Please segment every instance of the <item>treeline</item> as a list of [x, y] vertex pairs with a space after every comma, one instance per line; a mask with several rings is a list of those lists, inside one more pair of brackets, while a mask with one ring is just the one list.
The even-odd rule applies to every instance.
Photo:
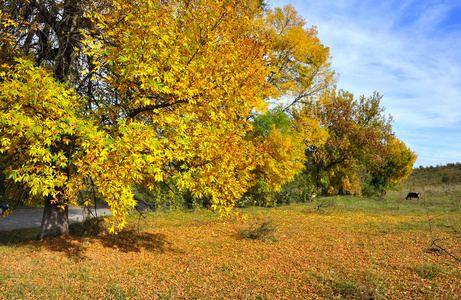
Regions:
[[355, 97], [349, 92], [336, 89], [337, 76], [330, 66], [329, 48], [319, 41], [315, 27], [306, 28], [304, 20], [291, 5], [271, 10], [261, 1], [228, 0], [118, 1], [79, 1], [12, 0], [0, 2], [0, 135], [1, 201], [20, 201], [28, 204], [45, 203], [45, 208], [40, 238], [68, 233], [67, 206], [80, 200], [89, 206], [98, 198], [104, 198], [113, 211], [112, 230], [123, 228], [126, 216], [143, 194], [159, 201], [204, 205], [225, 214], [241, 200], [268, 206], [294, 197], [304, 202], [321, 193], [384, 193], [409, 176], [417, 156], [392, 132], [391, 119], [380, 105], [381, 95]]

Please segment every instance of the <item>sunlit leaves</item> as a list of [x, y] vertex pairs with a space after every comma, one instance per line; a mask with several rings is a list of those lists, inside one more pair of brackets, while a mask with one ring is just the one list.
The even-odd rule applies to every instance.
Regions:
[[68, 168], [72, 158], [56, 148], [58, 143], [68, 144], [76, 133], [76, 123], [84, 123], [75, 116], [75, 108], [79, 106], [78, 101], [64, 85], [56, 83], [54, 79], [44, 70], [33, 66], [30, 61], [18, 59], [14, 67], [14, 71], [2, 77], [0, 84], [0, 104], [1, 108], [0, 119], [2, 131], [0, 151], [7, 155], [19, 157], [9, 166], [10, 177], [17, 181], [26, 183], [32, 195], [38, 195], [46, 196], [54, 193], [56, 187], [62, 187], [66, 185], [68, 178], [68, 174], [62, 170]]
[[[392, 118], [384, 116], [384, 109], [380, 105], [381, 96], [376, 93], [369, 98], [362, 96], [358, 99], [354, 99], [354, 94], [341, 90], [325, 93], [316, 101], [305, 102], [305, 106], [301, 106], [296, 111], [296, 115], [299, 119], [303, 118], [319, 120], [321, 126], [327, 133], [327, 140], [316, 145], [312, 144], [307, 146], [308, 164], [309, 171], [316, 180], [318, 189], [323, 188], [324, 192], [348, 191], [352, 193], [360, 193], [364, 183], [363, 177], [369, 173], [380, 174], [386, 178], [387, 182], [403, 180], [411, 173], [411, 169], [415, 159], [414, 153], [409, 150], [403, 143], [394, 137], [391, 124]], [[391, 187], [387, 184], [382, 187], [383, 191]]]
[[264, 182], [264, 186], [269, 190], [279, 190], [282, 184], [291, 181], [298, 172], [303, 168], [304, 152], [303, 136], [297, 132], [293, 124], [293, 119], [287, 113], [283, 112], [281, 106], [256, 117], [254, 121], [254, 127], [252, 132], [248, 134], [247, 138], [253, 142], [257, 148], [256, 154], [258, 165], [252, 176], [255, 176], [259, 183]]
[[[89, 161], [95, 162], [80, 167], [87, 174], [97, 173], [95, 183], [114, 209], [115, 216], [123, 213], [134, 204], [129, 186], [131, 182], [136, 182], [154, 190], [165, 178], [173, 178], [179, 189], [190, 190], [195, 197], [207, 196], [213, 199], [212, 207], [226, 212], [236, 198], [245, 191], [252, 182], [252, 177], [248, 175], [256, 166], [260, 151], [264, 150], [244, 137], [251, 128], [250, 115], [266, 106], [261, 96], [266, 83], [267, 72], [265, 55], [267, 48], [266, 36], [254, 17], [259, 14], [259, 9], [250, 2], [234, 1], [176, 1], [164, 2], [150, 1], [142, 3], [125, 0], [116, 2], [110, 10], [87, 12], [96, 24], [98, 36], [87, 31], [86, 54], [93, 57], [96, 66], [92, 73], [110, 88], [110, 101], [99, 101], [98, 115], [105, 117], [111, 125], [109, 131], [112, 137], [108, 146], [93, 144], [96, 150], [88, 152]], [[115, 183], [114, 178], [121, 184]]]
[[276, 99], [282, 96], [289, 99], [289, 105], [297, 104], [302, 100], [310, 96], [318, 95], [328, 90], [336, 81], [335, 74], [330, 68], [330, 59], [329, 48], [324, 46], [317, 37], [317, 32], [316, 27], [306, 28], [306, 22], [297, 12], [294, 7], [290, 5], [286, 5], [285, 7], [267, 11], [264, 21], [268, 32], [272, 40], [271, 55], [272, 61], [270, 65], [270, 74], [268, 78], [272, 88], [268, 92], [267, 96], [271, 98]]

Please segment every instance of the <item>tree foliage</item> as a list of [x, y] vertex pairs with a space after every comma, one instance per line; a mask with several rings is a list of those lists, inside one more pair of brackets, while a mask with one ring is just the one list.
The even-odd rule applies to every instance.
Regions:
[[380, 106], [381, 96], [377, 93], [369, 97], [362, 96], [357, 99], [351, 93], [341, 90], [323, 94], [319, 101], [311, 101], [296, 113], [302, 115], [313, 115], [319, 119], [322, 127], [328, 132], [328, 139], [319, 146], [310, 146], [306, 149], [307, 161], [307, 167], [316, 183], [317, 189], [326, 193], [347, 191], [356, 194], [361, 192], [366, 176], [370, 176], [376, 180], [379, 177], [386, 182], [376, 183], [374, 188], [384, 191], [390, 188], [392, 184], [406, 179], [411, 172], [412, 165], [416, 159], [415, 154], [396, 138], [391, 126], [392, 118], [384, 115], [384, 108]]
[[[90, 15], [98, 30], [98, 35], [94, 38], [91, 31], [87, 33], [86, 52], [94, 62], [93, 74], [111, 94], [96, 105], [98, 113], [110, 126], [109, 132], [116, 132], [120, 138], [112, 151], [117, 159], [110, 159], [102, 165], [119, 174], [129, 174], [125, 182], [121, 182], [117, 189], [126, 189], [128, 199], [131, 192], [127, 187], [131, 181], [140, 182], [151, 190], [168, 177], [172, 177], [180, 189], [189, 189], [194, 197], [212, 197], [212, 208], [225, 212], [233, 202], [252, 182], [250, 173], [263, 158], [258, 154], [266, 151], [263, 146], [243, 138], [252, 125], [249, 118], [253, 111], [264, 109], [265, 103], [261, 97], [267, 75], [265, 54], [267, 49], [266, 38], [253, 15], [259, 12], [258, 8], [251, 5], [242, 6], [241, 1], [171, 1], [167, 3], [114, 2], [113, 9]], [[86, 171], [89, 177], [95, 172], [103, 179], [94, 181], [102, 191], [110, 181], [106, 169], [94, 170], [95, 164], [89, 164]], [[121, 168], [119, 157], [130, 157], [131, 164], [124, 161]], [[125, 206], [114, 196], [113, 205]], [[107, 193], [105, 198], [111, 203], [110, 197]]]
[[258, 3], [237, 1], [144, 1], [111, 1], [47, 3], [32, 1], [14, 9], [12, 1], [2, 7], [10, 10], [6, 20], [12, 21], [11, 31], [5, 30], [4, 44], [18, 50], [13, 55], [29, 57], [1, 64], [10, 69], [2, 73], [2, 153], [20, 152], [23, 156], [18, 165], [12, 165], [5, 171], [11, 179], [26, 185], [32, 195], [44, 196], [46, 204], [65, 208], [80, 190], [95, 186], [113, 211], [114, 228], [124, 227], [126, 215], [135, 203], [132, 187], [134, 183], [154, 191], [164, 180], [173, 180], [180, 190], [189, 190], [194, 197], [210, 196], [213, 208], [225, 213], [238, 197], [257, 181], [254, 175], [257, 166], [266, 168], [266, 182], [275, 190], [299, 169], [299, 151], [293, 136], [284, 134], [277, 128], [262, 139], [249, 135], [253, 127], [251, 115], [266, 108], [263, 95], [267, 85], [270, 41], [258, 17], [261, 13]]
[[306, 21], [300, 16], [292, 5], [286, 5], [285, 7], [267, 11], [264, 21], [269, 35], [272, 41], [271, 46], [271, 56], [270, 73], [268, 79], [271, 86], [266, 95], [266, 96], [275, 100], [283, 97], [289, 99], [289, 103], [284, 106], [284, 110], [288, 111], [292, 105], [299, 103], [300, 101], [309, 97], [318, 95], [330, 89], [336, 81], [335, 73], [331, 70], [329, 48], [323, 45], [317, 36], [317, 30], [315, 26], [306, 29]]
[[281, 184], [292, 181], [297, 173], [303, 169], [304, 151], [303, 136], [299, 134], [293, 124], [293, 118], [283, 111], [282, 107], [277, 107], [255, 117], [253, 124], [253, 129], [246, 137], [256, 145], [260, 145], [265, 149], [258, 154], [260, 157], [258, 164], [252, 174], [255, 179], [254, 185], [247, 191], [246, 196], [250, 198], [254, 202], [261, 205], [274, 205], [273, 200], [270, 195], [274, 192], [281, 190]]
[[[40, 238], [67, 233], [67, 205], [76, 203], [77, 196], [89, 188], [108, 203], [113, 213], [112, 230], [121, 229], [126, 223], [126, 216], [136, 203], [135, 193], [142, 191], [150, 195], [173, 194], [190, 199], [206, 199], [211, 208], [225, 214], [243, 194], [259, 189], [265, 193], [278, 191], [301, 171], [319, 187], [355, 190], [361, 173], [365, 171], [373, 183], [384, 178], [394, 185], [408, 176], [415, 156], [391, 131], [390, 120], [383, 116], [378, 94], [357, 100], [349, 93], [335, 90], [336, 74], [331, 70], [329, 49], [318, 40], [316, 27], [306, 28], [304, 20], [291, 5], [269, 10], [264, 1], [224, 0], [213, 1], [205, 0], [139, 1], [131, 0], [65, 1], [14, 0], [0, 2], [0, 131], [1, 197], [18, 197], [31, 205], [44, 201], [45, 207]], [[268, 103], [276, 101], [280, 105], [267, 111]], [[84, 204], [93, 205], [93, 198], [85, 197]]]
[[[304, 20], [290, 4], [284, 7], [265, 11], [263, 22], [265, 28], [270, 38], [269, 62], [268, 67], [269, 73], [267, 80], [269, 87], [264, 90], [264, 98], [273, 104], [278, 104], [271, 112], [257, 117], [254, 122], [255, 128], [253, 135], [274, 145], [273, 149], [278, 149], [279, 156], [275, 155], [280, 179], [284, 177], [289, 181], [295, 180], [295, 174], [291, 172], [293, 163], [297, 166], [294, 170], [301, 171], [301, 163], [305, 160], [304, 149], [309, 145], [318, 145], [326, 139], [326, 131], [321, 128], [318, 119], [312, 116], [301, 117], [296, 111], [297, 107], [303, 106], [302, 102], [310, 97], [317, 97], [331, 88], [336, 80], [335, 74], [330, 67], [330, 61], [329, 48], [320, 43], [315, 27], [307, 28]], [[249, 192], [251, 196], [258, 204], [271, 205], [280, 200], [275, 199], [274, 191], [279, 191], [263, 180], [269, 176], [266, 171], [270, 166], [267, 162], [265, 166], [258, 166], [257, 174], [259, 179]], [[279, 171], [284, 169], [291, 171], [285, 174]], [[280, 153], [286, 154], [280, 157]], [[275, 182], [283, 182], [279, 180]]]
[[378, 164], [369, 169], [365, 181], [365, 187], [367, 192], [384, 194], [389, 190], [398, 187], [398, 184], [404, 182], [411, 174], [413, 170], [412, 168], [418, 156], [412, 151], [400, 140], [398, 138], [392, 137], [386, 141], [384, 152]]

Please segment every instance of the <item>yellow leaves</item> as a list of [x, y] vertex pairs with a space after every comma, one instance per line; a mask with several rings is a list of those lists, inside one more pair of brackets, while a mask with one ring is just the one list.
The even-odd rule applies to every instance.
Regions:
[[[261, 73], [263, 60], [255, 60], [250, 57], [243, 34], [236, 38], [236, 31], [251, 30], [251, 22], [236, 23], [232, 18], [238, 15], [234, 7], [238, 1], [224, 5], [221, 1], [211, 4], [205, 1], [196, 1], [193, 5], [197, 8], [182, 11], [182, 1], [175, 2], [170, 5], [160, 4], [142, 6], [132, 13], [134, 22], [119, 24], [117, 15], [99, 16], [105, 20], [103, 25], [108, 39], [116, 38], [120, 40], [121, 46], [117, 48], [109, 46], [92, 53], [100, 57], [107, 57], [106, 64], [120, 60], [123, 65], [115, 64], [111, 66], [112, 71], [121, 73], [125, 81], [117, 84], [117, 88], [121, 92], [134, 89], [137, 96], [143, 99], [145, 95], [152, 96], [163, 93], [171, 95], [178, 99], [185, 99], [191, 104], [199, 103], [206, 99], [219, 100], [220, 95], [227, 94], [226, 101], [243, 79], [250, 81], [249, 76], [241, 76], [243, 65], [245, 74], [251, 74], [262, 83], [264, 78]], [[250, 94], [257, 90], [258, 85], [248, 84]], [[129, 1], [123, 1], [123, 6], [129, 7], [134, 4]], [[199, 19], [201, 32], [194, 32]], [[232, 83], [233, 87], [226, 84], [232, 82], [236, 78], [242, 78]], [[223, 19], [222, 9], [229, 15]], [[143, 102], [136, 99], [126, 99], [126, 101]], [[216, 22], [212, 19], [216, 17], [222, 21]], [[206, 35], [208, 39], [203, 40], [202, 35]], [[182, 20], [179, 28], [177, 20]], [[250, 105], [255, 99], [251, 97]], [[209, 91], [214, 93], [210, 98]], [[196, 39], [201, 40], [198, 45]], [[261, 51], [255, 48], [250, 50]], [[241, 61], [246, 58], [247, 62]]]
[[112, 3], [117, 9], [121, 10], [122, 8], [121, 4], [116, 1], [113, 1]]
[[390, 137], [387, 142], [386, 148], [387, 152], [386, 158], [387, 160], [387, 164], [390, 169], [390, 182], [393, 184], [399, 183], [405, 181], [411, 174], [413, 170], [413, 166], [418, 156], [412, 151], [399, 139], [394, 137]]
[[73, 110], [77, 100], [68, 92], [64, 86], [55, 82], [43, 69], [34, 67], [30, 62], [19, 59], [13, 71], [0, 84], [0, 105], [1, 109], [0, 118], [4, 134], [0, 150], [7, 153], [13, 148], [23, 154], [23, 159], [17, 162], [12, 162], [10, 173], [13, 179], [24, 183], [28, 186], [31, 195], [47, 196], [54, 192], [55, 187], [65, 186], [68, 179], [67, 173], [62, 171], [68, 167], [69, 161], [63, 151], [52, 150], [61, 142], [65, 145], [69, 145], [76, 126], [81, 122], [79, 126], [85, 126], [84, 121], [77, 119]]
[[309, 97], [318, 95], [327, 90], [336, 83], [335, 74], [330, 68], [330, 60], [329, 49], [319, 41], [315, 27], [304, 29], [305, 23], [303, 19], [291, 5], [286, 5], [283, 9], [279, 8], [267, 11], [264, 19], [266, 29], [271, 37], [272, 43], [269, 82], [272, 86], [267, 92], [266, 97], [276, 99], [284, 96], [289, 99], [290, 104], [297, 104]]
[[[267, 68], [266, 53], [268, 41], [253, 16], [259, 11], [251, 4], [238, 1], [211, 1], [197, 0], [186, 4], [181, 1], [173, 1], [162, 3], [151, 1], [141, 5], [133, 1], [121, 0], [112, 4], [117, 8], [109, 14], [105, 12], [94, 12], [92, 19], [102, 31], [101, 39], [96, 40], [89, 35], [84, 43], [88, 45], [99, 44], [98, 48], [88, 47], [84, 52], [91, 55], [104, 72], [103, 80], [113, 88], [119, 100], [118, 112], [102, 112], [117, 124], [113, 130], [117, 134], [115, 139], [109, 138], [99, 145], [84, 145], [88, 149], [86, 157], [95, 166], [80, 164], [87, 174], [97, 173], [99, 187], [110, 194], [106, 183], [115, 180], [129, 182], [143, 180], [147, 183], [163, 181], [166, 175], [174, 170], [167, 167], [173, 162], [181, 163], [181, 172], [174, 174], [178, 186], [183, 189], [190, 189], [194, 194], [211, 196], [216, 206], [229, 206], [229, 200], [243, 192], [248, 186], [248, 174], [254, 167], [254, 160], [247, 154], [254, 149], [252, 144], [243, 138], [250, 125], [247, 119], [254, 110], [261, 110], [267, 107], [261, 96], [266, 83]], [[126, 123], [119, 120], [126, 111], [132, 112]], [[138, 123], [138, 119], [150, 120], [147, 124]], [[139, 157], [138, 152], [144, 153], [144, 157]]]
[[4, 152], [9, 150], [10, 149], [11, 141], [8, 137], [2, 137], [1, 142], [1, 144], [0, 153], [4, 153]]

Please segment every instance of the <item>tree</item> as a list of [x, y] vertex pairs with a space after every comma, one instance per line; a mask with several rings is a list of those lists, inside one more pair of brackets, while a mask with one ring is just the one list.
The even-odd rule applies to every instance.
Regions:
[[[80, 41], [83, 37], [79, 30], [91, 25], [82, 13], [87, 2], [75, 0], [56, 1], [27, 1], [13, 0], [0, 3], [1, 18], [2, 54], [2, 81], [4, 88], [1, 92], [1, 97], [5, 100], [1, 117], [4, 121], [2, 125], [2, 156], [20, 157], [4, 169], [11, 178], [15, 177], [15, 184], [23, 187], [30, 195], [26, 202], [30, 204], [43, 200], [45, 206], [42, 227], [39, 237], [65, 234], [67, 230], [67, 200], [63, 199], [64, 189], [63, 181], [71, 175], [70, 166], [63, 161], [62, 154], [71, 162], [72, 149], [76, 146], [73, 138], [65, 137], [57, 124], [68, 124], [68, 114], [78, 117], [71, 112], [76, 106], [71, 105], [76, 101], [71, 96], [73, 87], [78, 87], [78, 71], [79, 64], [78, 57]], [[13, 126], [9, 125], [12, 115], [21, 116]], [[27, 86], [34, 86], [27, 80], [37, 80], [36, 90], [32, 90]], [[42, 159], [46, 159], [39, 169], [32, 166]], [[18, 56], [31, 59], [35, 66], [23, 59], [18, 61]], [[16, 134], [28, 137], [21, 140], [13, 138]], [[46, 135], [43, 139], [32, 135], [41, 136], [45, 127]], [[45, 154], [51, 155], [54, 159], [44, 158]], [[53, 121], [57, 127], [51, 128]], [[49, 77], [48, 72], [52, 72], [53, 76]], [[56, 165], [58, 157], [60, 165]], [[36, 181], [31, 181], [31, 176]]]
[[0, 122], [2, 130], [1, 141], [1, 152], [8, 157], [16, 157], [5, 170], [14, 181], [24, 184], [30, 194], [27, 203], [32, 205], [43, 196], [46, 204], [40, 237], [65, 234], [68, 230], [67, 209], [68, 200], [65, 194], [69, 177], [76, 171], [72, 169], [72, 162], [81, 157], [83, 149], [74, 149], [75, 145], [85, 148], [85, 144], [76, 134], [87, 137], [94, 129], [91, 123], [78, 115], [75, 108], [79, 106], [78, 100], [65, 85], [57, 82], [42, 68], [34, 67], [31, 61], [17, 59], [17, 62], [8, 73], [0, 72], [0, 105], [1, 109]]
[[306, 145], [316, 145], [325, 139], [325, 131], [320, 128], [317, 120], [310, 118], [293, 118], [293, 109], [304, 99], [316, 96], [329, 89], [335, 80], [335, 74], [330, 68], [330, 60], [329, 49], [320, 43], [315, 27], [306, 28], [304, 20], [290, 4], [282, 8], [266, 10], [262, 16], [261, 20], [271, 42], [268, 54], [269, 58], [268, 67], [270, 72], [267, 78], [269, 88], [265, 90], [263, 95], [266, 100], [278, 105], [266, 114], [256, 115], [253, 123], [254, 129], [247, 137], [257, 144], [263, 145], [268, 151], [263, 151], [261, 157], [266, 157], [253, 173], [255, 177], [255, 184], [246, 194], [264, 205], [272, 205], [274, 192], [281, 188], [279, 184], [272, 186], [271, 182], [281, 183], [293, 180], [296, 173], [300, 171], [304, 157], [303, 153]]
[[378, 193], [383, 196], [388, 191], [397, 187], [399, 183], [405, 181], [412, 172], [412, 168], [418, 156], [412, 151], [400, 140], [394, 137], [390, 137], [386, 142], [384, 151], [381, 155], [380, 159], [377, 164], [370, 166], [365, 183], [369, 193]]
[[293, 124], [293, 118], [283, 111], [282, 107], [277, 107], [255, 117], [253, 124], [253, 130], [247, 134], [246, 138], [252, 142], [255, 146], [264, 149], [259, 151], [259, 155], [258, 164], [252, 174], [254, 181], [254, 185], [248, 190], [246, 194], [260, 205], [273, 205], [270, 195], [280, 190], [282, 184], [293, 180], [295, 176], [303, 168], [304, 154], [303, 136], [299, 134]]
[[[45, 2], [31, 0], [14, 9], [14, 2], [3, 3], [2, 10], [10, 9], [8, 20], [17, 20], [18, 27], [7, 27], [14, 39], [10, 45], [18, 50], [17, 56], [27, 55], [33, 62], [19, 58], [9, 68], [15, 72], [2, 74], [1, 98], [6, 100], [2, 112], [2, 153], [19, 151], [25, 155], [21, 164], [8, 166], [7, 174], [16, 181], [27, 185], [31, 193], [45, 197], [45, 209], [40, 238], [64, 234], [67, 230], [67, 205], [75, 200], [75, 195], [89, 184], [95, 184], [113, 211], [113, 229], [124, 227], [127, 212], [135, 204], [131, 184], [136, 183], [153, 190], [167, 178], [174, 178], [179, 189], [188, 189], [197, 197], [205, 195], [212, 199], [212, 207], [226, 213], [238, 197], [253, 184], [252, 172], [268, 158], [263, 154], [271, 149], [246, 138], [253, 127], [249, 117], [254, 111], [263, 110], [266, 105], [262, 97], [266, 86], [268, 38], [256, 17], [260, 12], [257, 3], [237, 1], [139, 1]], [[283, 178], [277, 177], [270, 182], [276, 187]]]
[[305, 106], [300, 108], [296, 114], [301, 116], [306, 115], [319, 118], [321, 125], [328, 133], [327, 141], [319, 146], [310, 146], [306, 149], [307, 161], [307, 166], [317, 187], [317, 193], [322, 189], [324, 193], [334, 190], [360, 192], [360, 173], [371, 168], [371, 166], [380, 166], [386, 147], [387, 141], [392, 139], [394, 135], [392, 131], [391, 120], [383, 114], [384, 110], [380, 105], [381, 96], [376, 93], [372, 96], [367, 98], [363, 96], [356, 101], [352, 93], [341, 90], [326, 93], [317, 101], [305, 102]]

